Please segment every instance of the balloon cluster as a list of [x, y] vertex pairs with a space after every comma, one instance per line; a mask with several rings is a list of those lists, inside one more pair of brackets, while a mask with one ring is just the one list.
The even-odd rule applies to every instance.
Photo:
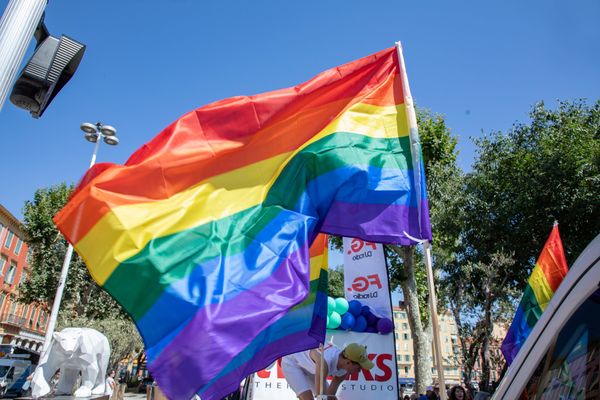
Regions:
[[336, 298], [328, 297], [328, 306], [327, 329], [350, 330], [357, 332], [363, 332], [387, 334], [391, 332], [393, 328], [392, 320], [388, 318], [380, 318], [375, 315], [368, 306], [362, 305], [360, 301], [352, 299], [349, 303], [345, 298]]

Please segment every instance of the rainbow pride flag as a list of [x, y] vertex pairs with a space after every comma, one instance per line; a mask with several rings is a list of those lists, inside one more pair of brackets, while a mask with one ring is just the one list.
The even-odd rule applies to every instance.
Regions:
[[150, 372], [170, 399], [187, 399], [197, 392], [204, 400], [219, 399], [233, 390], [246, 375], [266, 367], [280, 356], [311, 348], [325, 336], [321, 319], [311, 319], [314, 336], [278, 328], [296, 305], [304, 301], [310, 291], [309, 247], [319, 232], [356, 237], [371, 241], [408, 245], [412, 243], [408, 236], [430, 240], [431, 234], [421, 152], [407, 80], [396, 48], [391, 48], [327, 71], [301, 85], [254, 96], [230, 98], [197, 109], [180, 118], [133, 154], [124, 165], [97, 164], [87, 172], [69, 202], [54, 220], [85, 262], [93, 278], [118, 301], [134, 320], [144, 340]]
[[562, 281], [568, 272], [568, 268], [557, 223], [555, 224], [530, 276], [523, 295], [514, 317], [513, 321], [501, 346], [501, 350], [506, 361], [510, 365], [544, 311]]

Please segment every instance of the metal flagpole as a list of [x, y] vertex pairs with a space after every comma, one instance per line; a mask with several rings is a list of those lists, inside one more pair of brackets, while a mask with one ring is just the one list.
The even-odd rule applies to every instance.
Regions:
[[11, 0], [8, 4], [0, 21], [0, 111], [14, 81], [23, 58], [37, 26], [42, 16], [48, 0]]
[[[411, 146], [411, 152], [413, 164], [415, 190], [418, 194], [417, 198], [420, 200], [423, 188], [421, 186], [421, 169], [420, 160], [421, 154], [420, 143], [415, 140], [418, 130], [414, 105], [410, 90], [403, 56], [401, 43], [397, 41], [396, 46], [398, 56], [404, 101]], [[440, 400], [447, 400], [441, 350], [441, 344], [439, 334], [439, 327], [438, 316], [436, 306], [436, 298], [432, 267], [431, 248], [429, 241], [413, 238], [405, 232], [403, 233], [412, 240], [418, 243], [423, 243], [427, 276], [429, 295], [429, 308], [432, 322], [433, 346], [436, 362], [436, 366], [440, 391]], [[421, 201], [417, 202], [419, 217], [421, 214]]]

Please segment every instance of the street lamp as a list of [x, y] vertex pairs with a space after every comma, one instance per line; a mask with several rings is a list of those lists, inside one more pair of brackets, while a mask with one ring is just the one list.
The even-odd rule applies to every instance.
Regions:
[[[90, 142], [95, 143], [94, 149], [89, 167], [90, 169], [95, 163], [98, 150], [101, 138], [107, 145], [115, 146], [120, 142], [116, 135], [116, 129], [109, 125], [105, 125], [100, 122], [94, 124], [90, 123], [82, 123], [80, 128], [84, 133], [84, 138]], [[52, 308], [41, 356], [45, 354], [49, 347], [55, 327], [58, 313], [63, 294], [73, 250], [73, 246], [69, 244], [65, 255], [56, 293]]]

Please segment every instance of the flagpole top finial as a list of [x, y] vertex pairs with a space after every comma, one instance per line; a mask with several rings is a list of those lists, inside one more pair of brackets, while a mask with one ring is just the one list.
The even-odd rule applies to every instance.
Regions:
[[555, 227], [559, 225], [559, 224], [558, 220], [554, 220], [553, 226]]

